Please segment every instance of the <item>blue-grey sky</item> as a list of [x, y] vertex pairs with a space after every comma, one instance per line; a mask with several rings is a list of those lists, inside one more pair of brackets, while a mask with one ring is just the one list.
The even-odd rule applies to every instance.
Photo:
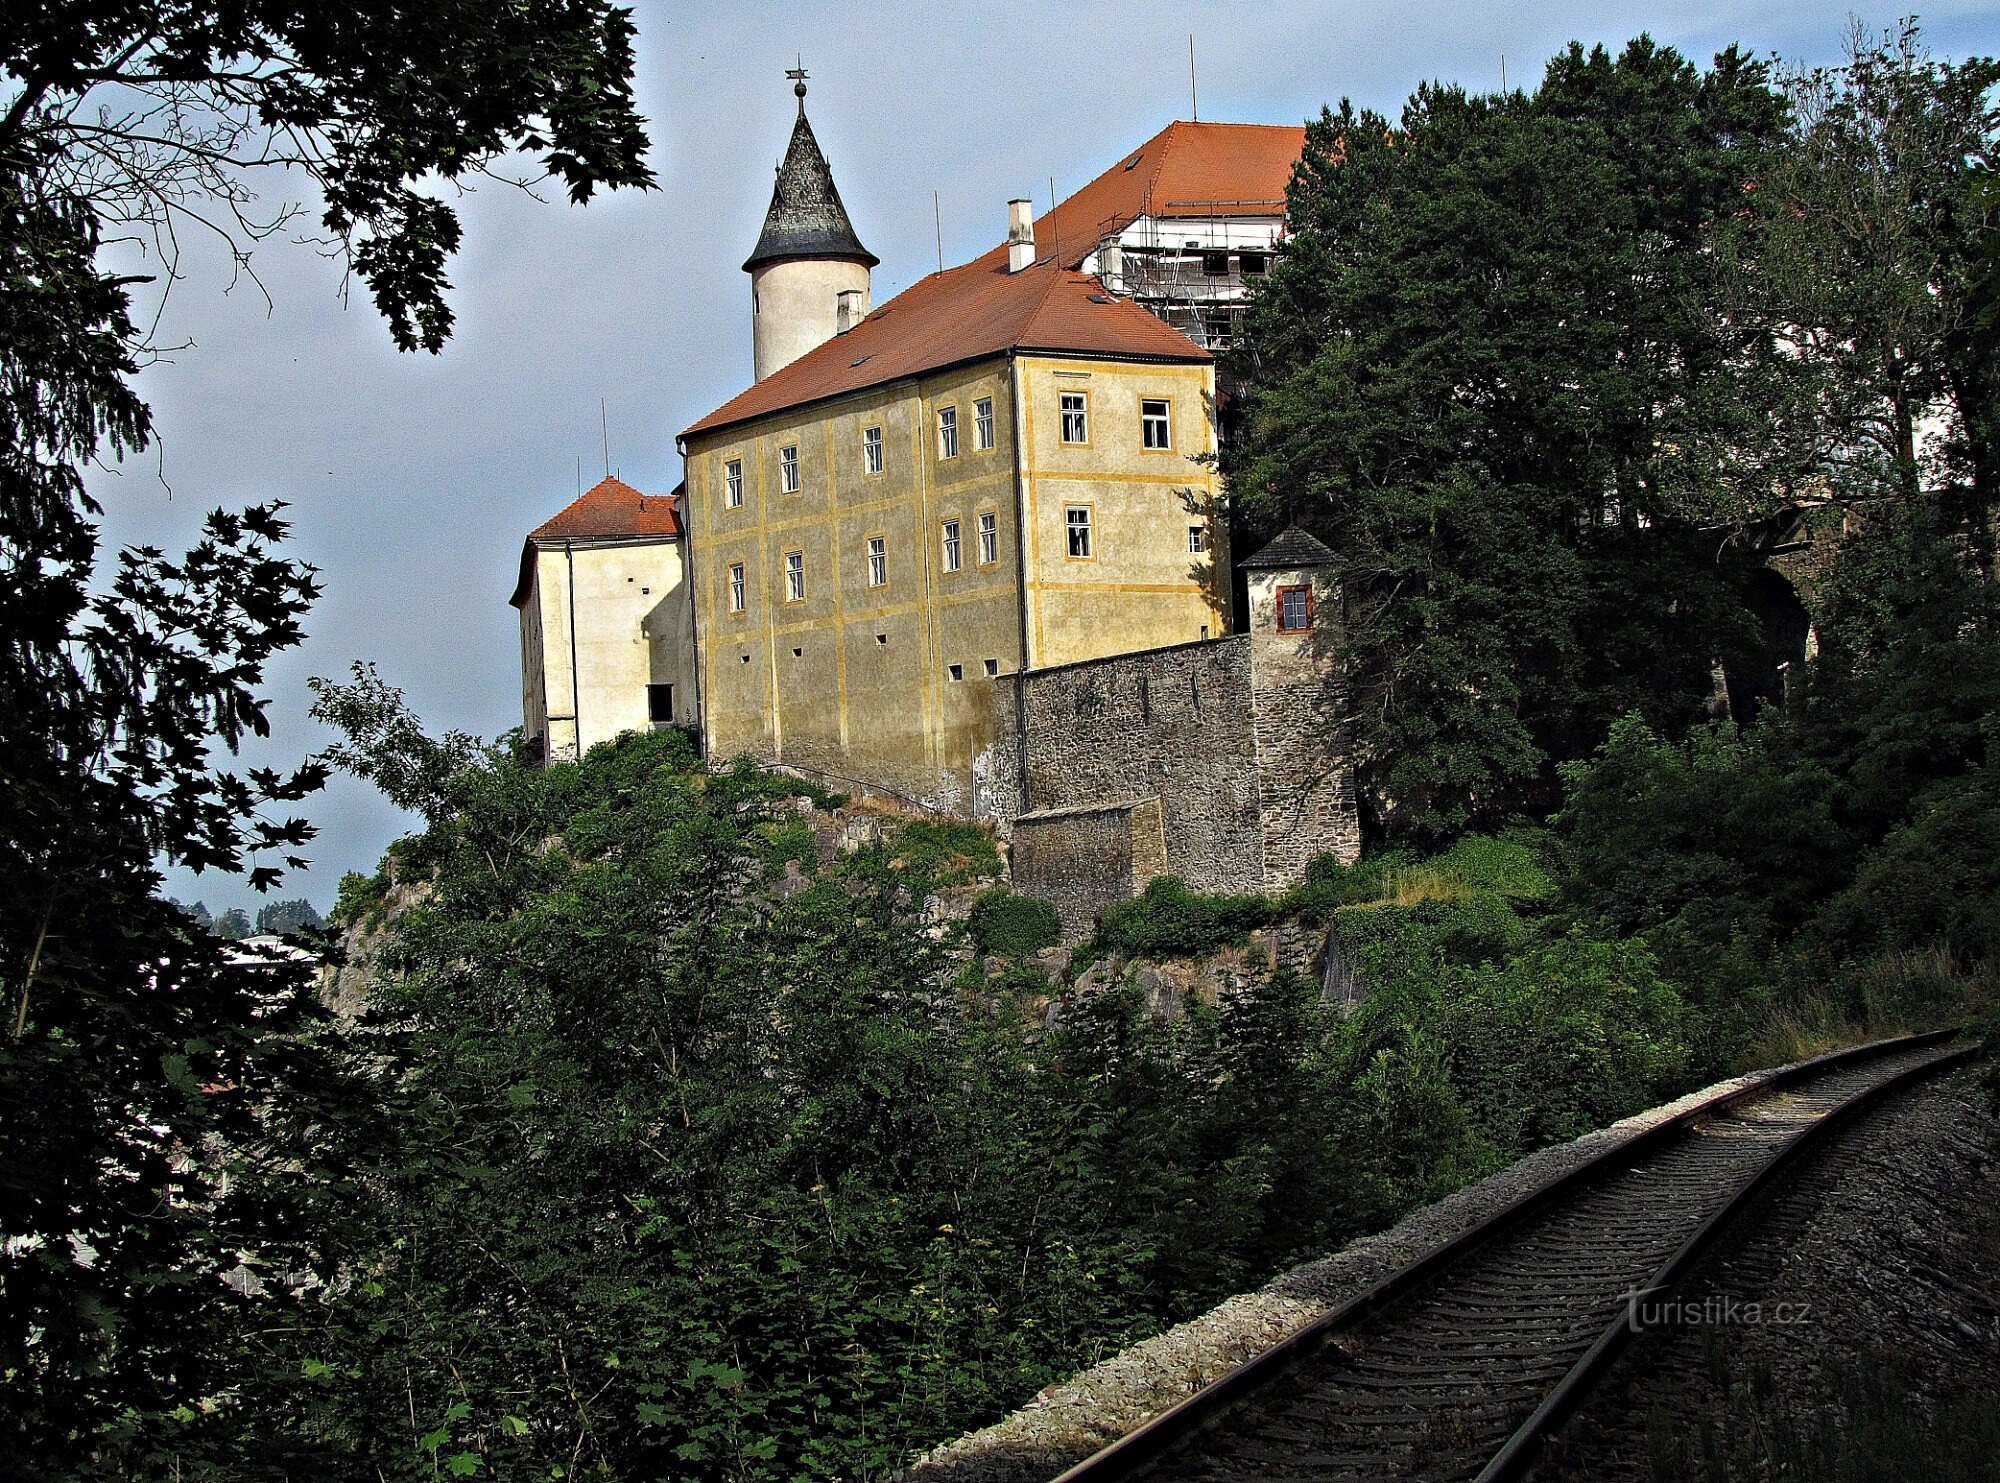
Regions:
[[[507, 602], [525, 532], [604, 472], [598, 406], [605, 404], [611, 468], [644, 491], [667, 492], [681, 476], [674, 435], [749, 382], [748, 284], [739, 267], [754, 241], [794, 110], [784, 71], [801, 55], [812, 76], [808, 108], [860, 237], [882, 260], [873, 280], [878, 304], [936, 266], [932, 192], [937, 192], [946, 261], [962, 261], [1002, 239], [1009, 196], [1067, 194], [1189, 108], [1188, 37], [1195, 36], [1201, 117], [1229, 121], [1295, 123], [1344, 96], [1394, 115], [1415, 85], [1435, 77], [1485, 89], [1534, 81], [1548, 56], [1571, 39], [1617, 45], [1644, 30], [1702, 62], [1730, 41], [1796, 61], [1835, 62], [1845, 45], [1845, 13], [1810, 0], [1658, 4], [1352, 0], [1347, 5], [1046, 2], [947, 10], [901, 1], [785, 7], [734, 0], [687, 8], [640, 0], [637, 87], [659, 189], [606, 197], [580, 209], [487, 184], [461, 202], [466, 244], [451, 269], [458, 332], [440, 357], [398, 354], [362, 292], [343, 307], [339, 269], [307, 247], [271, 241], [254, 258], [272, 302], [192, 244], [188, 274], [168, 303], [161, 339], [192, 343], [142, 374], [161, 438], [142, 460], [95, 476], [111, 542], [186, 542], [207, 508], [276, 497], [292, 502], [296, 553], [320, 567], [325, 588], [302, 647], [275, 662], [268, 687], [273, 734], [254, 760], [294, 761], [328, 740], [305, 716], [308, 678], [371, 659], [431, 725], [491, 736], [519, 724], [518, 627]], [[329, 907], [341, 872], [369, 869], [409, 822], [352, 779], [339, 779], [305, 807], [320, 829], [310, 869], [279, 890]], [[1927, 41], [1954, 58], [2000, 51], [2000, 4], [1940, 3], [1923, 15]], [[170, 873], [169, 891], [214, 907], [259, 904], [240, 880]], [[1866, 4], [1854, 12], [1871, 28], [1890, 26], [1904, 7]]]

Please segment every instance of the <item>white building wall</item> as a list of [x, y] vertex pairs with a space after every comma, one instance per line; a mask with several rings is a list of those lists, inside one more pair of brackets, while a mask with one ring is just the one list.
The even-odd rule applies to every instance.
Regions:
[[549, 760], [568, 760], [623, 732], [650, 728], [649, 685], [673, 686], [673, 724], [692, 725], [698, 718], [694, 655], [693, 607], [680, 540], [622, 541], [552, 542], [538, 549], [534, 587], [524, 609], [524, 718], [530, 735], [545, 733]]

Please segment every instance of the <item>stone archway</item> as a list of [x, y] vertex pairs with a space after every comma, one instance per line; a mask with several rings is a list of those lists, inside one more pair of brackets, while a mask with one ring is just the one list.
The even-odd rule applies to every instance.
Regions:
[[1817, 649], [1810, 614], [1793, 583], [1782, 573], [1768, 566], [1752, 571], [1744, 592], [1745, 603], [1759, 624], [1763, 643], [1756, 657], [1726, 675], [1730, 715], [1740, 725], [1749, 725], [1766, 705], [1784, 706], [1789, 679]]

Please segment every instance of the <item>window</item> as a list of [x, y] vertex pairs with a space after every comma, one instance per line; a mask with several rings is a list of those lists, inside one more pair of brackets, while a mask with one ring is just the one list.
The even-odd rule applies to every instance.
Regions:
[[674, 685], [670, 684], [649, 684], [647, 688], [649, 720], [655, 726], [671, 724], [674, 720], [673, 705]]
[[1088, 505], [1071, 505], [1064, 508], [1067, 534], [1067, 554], [1070, 559], [1091, 559], [1093, 554], [1092, 544], [1091, 509]]
[[800, 489], [798, 450], [797, 445], [786, 445], [780, 449], [781, 479], [781, 491], [787, 493], [795, 493]]
[[1155, 451], [1170, 450], [1172, 446], [1170, 403], [1166, 398], [1142, 398], [1140, 402], [1143, 448]]
[[1267, 273], [1269, 260], [1267, 254], [1255, 252], [1244, 252], [1239, 254], [1240, 270], [1244, 276], [1261, 276]]
[[1278, 628], [1280, 632], [1303, 632], [1311, 629], [1313, 613], [1311, 587], [1301, 585], [1278, 588]]
[[1060, 392], [1061, 428], [1061, 442], [1068, 444], [1088, 444], [1087, 392]]
[[991, 658], [984, 659], [984, 666], [985, 674], [989, 677], [994, 677], [998, 675], [998, 663], [997, 659]]
[[978, 561], [981, 566], [997, 564], [997, 515], [992, 512], [983, 512], [978, 517]]
[[882, 536], [869, 536], [867, 540], [867, 586], [872, 587], [882, 587], [886, 585], [886, 539]]
[[743, 503], [743, 480], [742, 463], [740, 459], [731, 459], [724, 464], [725, 502], [726, 508], [739, 508]]
[[1229, 316], [1209, 316], [1203, 320], [1203, 328], [1206, 345], [1209, 349], [1227, 348], [1231, 338], [1231, 321]]
[[942, 540], [944, 569], [947, 573], [960, 571], [962, 567], [962, 555], [960, 522], [956, 520], [947, 520], [942, 523]]
[[959, 682], [963, 680], [963, 666], [959, 664], [950, 664], [948, 668], [949, 679], [953, 682]]
[[938, 442], [938, 455], [941, 460], [957, 458], [959, 452], [957, 407], [943, 407], [937, 412]]
[[745, 566], [739, 562], [729, 566], [729, 610], [733, 613], [742, 613], [746, 607], [746, 593]]
[[792, 551], [785, 554], [786, 603], [804, 602], [805, 588], [802, 551]]
[[1204, 554], [1208, 551], [1207, 529], [1205, 525], [1190, 525], [1188, 529], [1188, 550], [1190, 554]]
[[1229, 254], [1225, 251], [1209, 251], [1202, 254], [1202, 270], [1205, 276], [1226, 276], [1229, 270]]
[[975, 448], [979, 451], [990, 450], [995, 446], [993, 402], [989, 396], [974, 400], [974, 414]]
[[879, 424], [863, 428], [864, 472], [869, 475], [881, 475], [884, 471], [883, 431]]

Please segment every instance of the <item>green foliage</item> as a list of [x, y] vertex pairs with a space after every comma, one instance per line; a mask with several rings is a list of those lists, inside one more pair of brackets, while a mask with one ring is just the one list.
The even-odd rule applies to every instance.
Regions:
[[1707, 932], [1763, 935], [1773, 928], [1795, 927], [1844, 871], [1851, 848], [1834, 815], [1835, 780], [1775, 725], [1748, 737], [1726, 726], [1696, 732], [1683, 744], [1669, 743], [1634, 715], [1616, 723], [1592, 761], [1565, 765], [1566, 803], [1556, 822], [1568, 859], [1570, 900], [1587, 904], [1624, 930], [1647, 928], [1686, 914]]
[[1019, 957], [1056, 944], [1060, 939], [1060, 921], [1054, 908], [1046, 903], [997, 886], [981, 895], [972, 906], [967, 926], [980, 953]]
[[342, 928], [373, 924], [386, 906], [390, 884], [387, 871], [383, 870], [369, 877], [352, 871], [343, 874], [338, 885], [336, 901], [329, 920], [331, 926]]
[[140, 546], [100, 561], [98, 515], [84, 474], [146, 449], [153, 425], [133, 378], [154, 349], [113, 262], [99, 252], [113, 236], [159, 253], [161, 284], [186, 278], [180, 243], [219, 230], [233, 268], [289, 214], [258, 219], [251, 178], [264, 165], [317, 186], [329, 250], [346, 253], [404, 346], [440, 347], [450, 327], [442, 292], [458, 219], [434, 185], [534, 148], [572, 192], [647, 179], [629, 91], [631, 21], [622, 10], [590, 0], [556, 7], [368, 3], [332, 10], [281, 5], [129, 7], [57, 2], [8, 19], [0, 45], [0, 671], [0, 747], [8, 761], [0, 808], [0, 1127], [0, 1449], [43, 1479], [106, 1477], [102, 1449], [132, 1438], [132, 1470], [178, 1475], [176, 1458], [152, 1444], [217, 1403], [251, 1299], [238, 1269], [309, 1273], [323, 1129], [359, 1113], [318, 1042], [324, 1017], [303, 969], [231, 965], [217, 941], [158, 895], [162, 863], [237, 874], [268, 890], [312, 833], [289, 809], [321, 785], [326, 767], [230, 769], [221, 754], [269, 730], [260, 691], [271, 658], [299, 641], [318, 585], [314, 570], [286, 554], [281, 502], [211, 513], [184, 553]]
[[990, 829], [977, 823], [942, 818], [911, 821], [897, 830], [889, 844], [913, 892], [916, 896], [1000, 874], [1001, 861]]
[[1936, 948], [1952, 958], [2000, 965], [2000, 772], [1990, 760], [1975, 774], [1928, 788], [1913, 802], [1911, 816], [1863, 857], [1850, 882], [1828, 902], [1813, 924], [1815, 936], [1840, 953]]
[[255, 920], [255, 928], [258, 933], [275, 934], [298, 933], [322, 926], [324, 920], [319, 912], [304, 898], [269, 903], [259, 908]]
[[1279, 913], [1324, 923], [1343, 905], [1412, 905], [1427, 899], [1457, 900], [1477, 892], [1490, 892], [1504, 897], [1533, 900], [1551, 895], [1554, 886], [1544, 861], [1551, 846], [1539, 831], [1516, 829], [1497, 836], [1467, 835], [1442, 854], [1422, 859], [1408, 849], [1375, 850], [1349, 866], [1327, 853], [1309, 862], [1305, 879], [1278, 904]]
[[1262, 529], [1295, 518], [1342, 554], [1347, 601], [1342, 646], [1357, 688], [1362, 792], [1390, 833], [1442, 837], [1549, 804], [1549, 762], [1587, 753], [1613, 717], [1634, 709], [1673, 732], [1698, 715], [1715, 661], [1745, 654], [1754, 637], [1738, 590], [1747, 568], [1738, 545], [1714, 536], [1766, 513], [1756, 473], [1787, 452], [1773, 443], [1811, 388], [1756, 312], [1734, 312], [1718, 227], [1765, 210], [1743, 183], [1760, 177], [1785, 115], [1762, 64], [1727, 50], [1704, 72], [1642, 36], [1617, 56], [1574, 47], [1553, 60], [1535, 93], [1479, 96], [1434, 83], [1412, 96], [1398, 125], [1345, 104], [1308, 127], [1305, 158], [1289, 192], [1290, 245], [1254, 301], [1239, 367], [1250, 381], [1245, 442], [1224, 459], [1249, 518]]
[[[350, 1173], [326, 1191], [322, 1220], [335, 1282], [287, 1308], [294, 1322], [246, 1326], [228, 1407], [167, 1427], [181, 1462], [310, 1457], [317, 1475], [422, 1479], [463, 1464], [530, 1477], [579, 1468], [623, 1476], [853, 1476], [886, 1473], [913, 1449], [989, 1417], [1110, 1347], [1133, 1341], [1384, 1217], [1391, 1182], [1373, 1166], [1342, 1071], [1343, 1020], [1320, 1005], [1316, 985], [1283, 974], [1242, 983], [1225, 1006], [1157, 1025], [1124, 990], [1068, 1006], [1056, 1028], [1036, 1036], [1008, 1011], [970, 1016], [915, 915], [906, 855], [864, 850], [778, 890], [767, 843], [798, 811], [797, 785], [743, 765], [709, 772], [665, 735], [623, 737], [573, 765], [543, 770], [502, 749], [485, 749], [451, 783], [456, 807], [399, 850], [398, 873], [430, 888], [395, 924], [358, 1052], [382, 1113], [333, 1130]], [[995, 926], [1041, 916], [989, 892], [981, 916]], [[970, 836], [930, 835], [940, 860], [963, 858]]]
[[1265, 897], [1252, 895], [1203, 894], [1190, 891], [1177, 877], [1165, 876], [1152, 880], [1135, 900], [1110, 906], [1102, 915], [1096, 939], [1098, 946], [1132, 957], [1168, 958], [1197, 956], [1236, 941], [1272, 920], [1274, 908]]

